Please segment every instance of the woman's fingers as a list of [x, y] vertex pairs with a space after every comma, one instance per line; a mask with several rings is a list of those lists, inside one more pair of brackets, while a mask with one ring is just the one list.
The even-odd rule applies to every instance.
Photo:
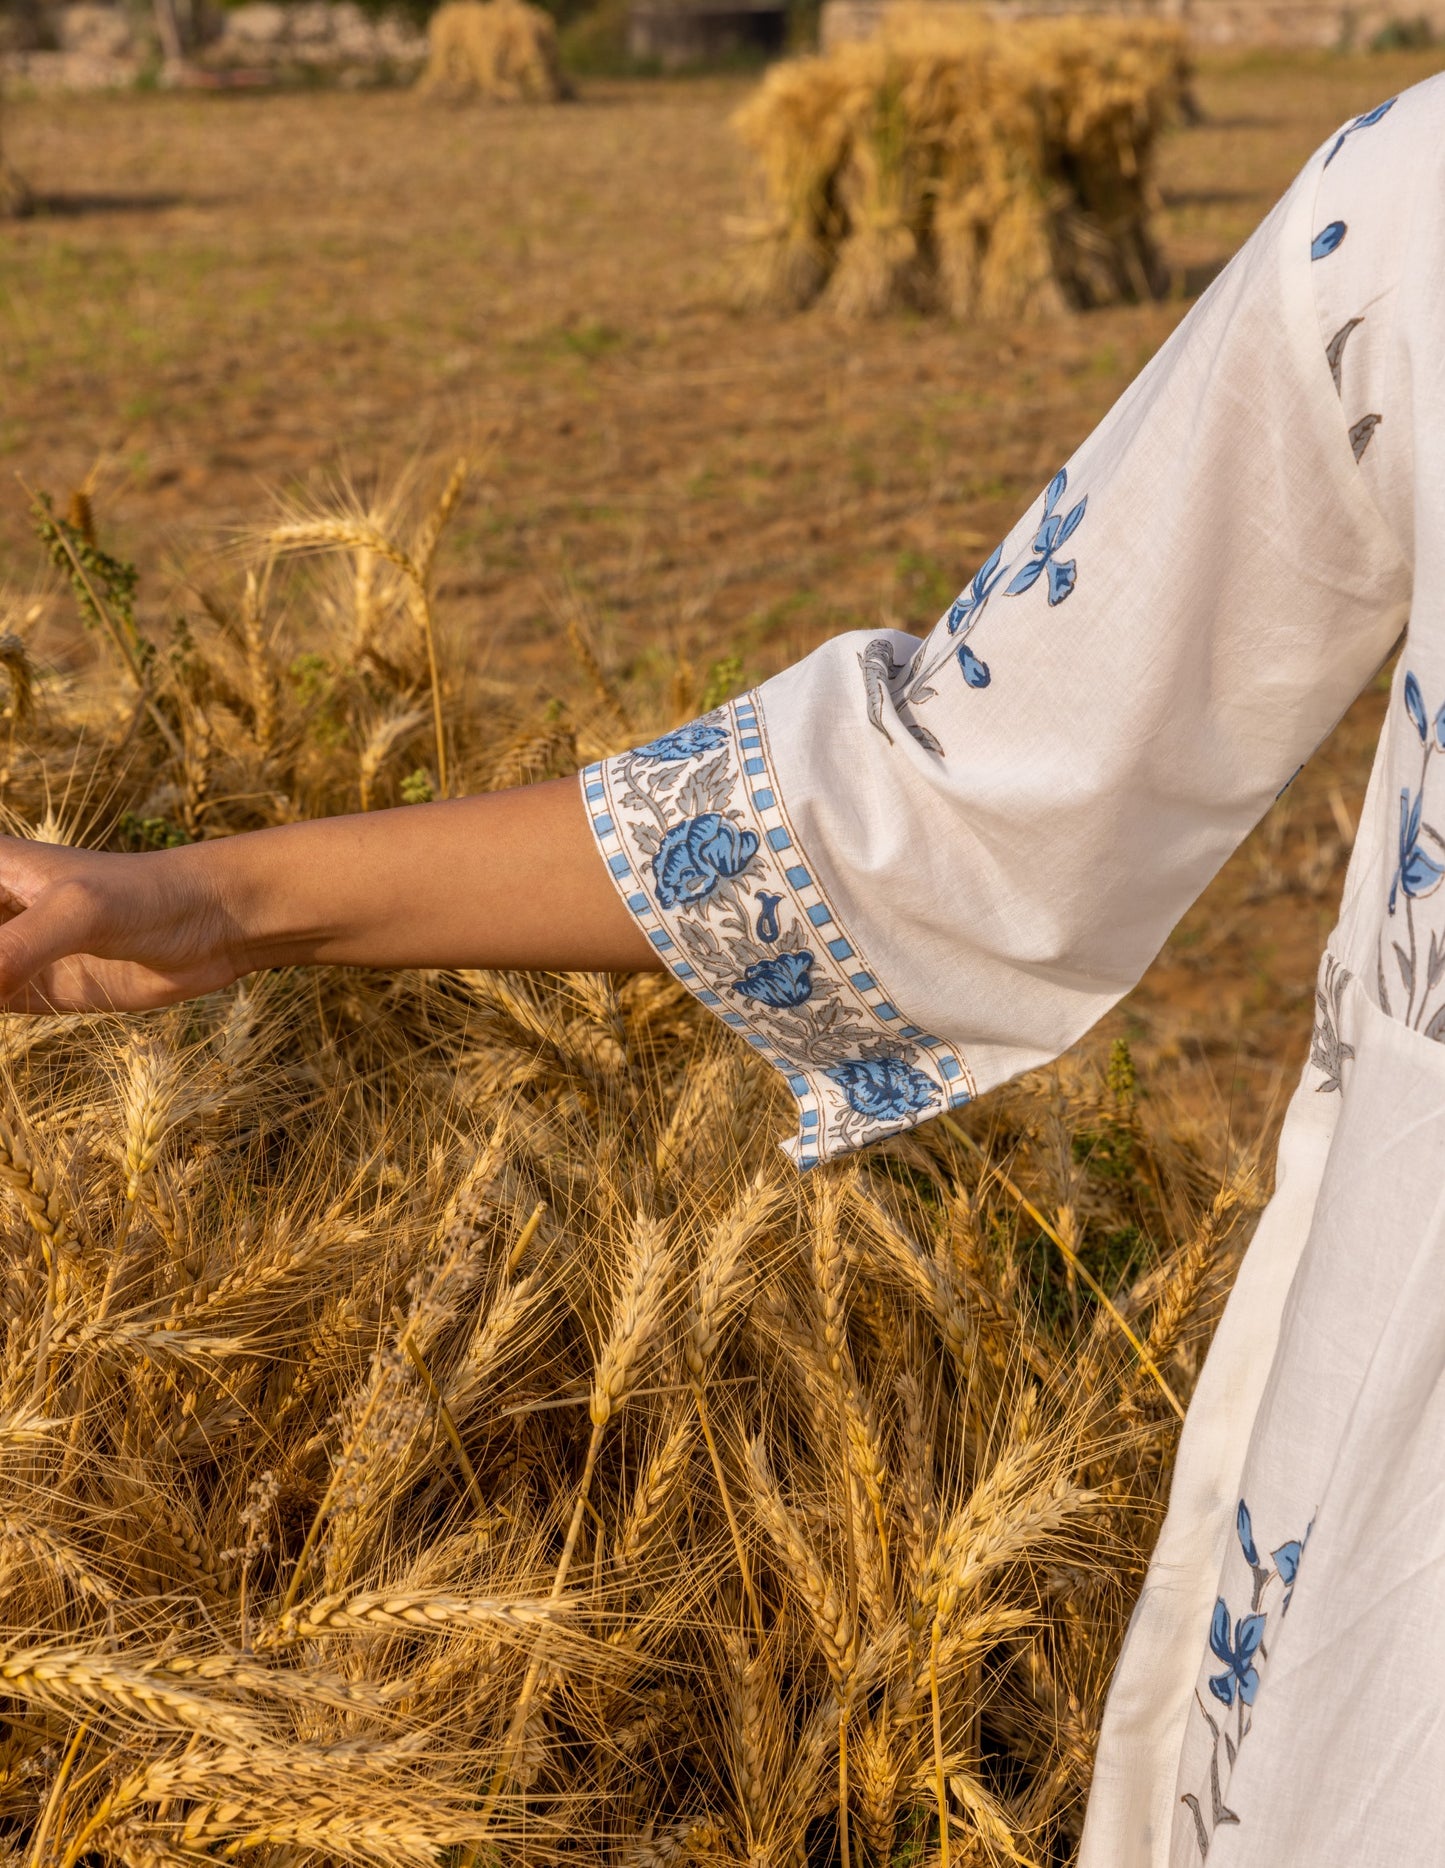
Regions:
[[32, 901], [0, 926], [0, 1006], [12, 1010], [42, 1009], [56, 1004], [54, 989], [62, 983], [57, 976], [64, 962], [89, 952], [102, 925], [103, 909], [94, 887], [78, 876], [43, 885]]

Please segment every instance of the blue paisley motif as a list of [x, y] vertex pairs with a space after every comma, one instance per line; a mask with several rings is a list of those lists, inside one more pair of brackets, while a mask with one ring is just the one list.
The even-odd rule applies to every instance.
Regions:
[[658, 902], [664, 910], [706, 901], [722, 880], [741, 876], [759, 849], [759, 839], [753, 831], [741, 829], [716, 812], [707, 812], [668, 829], [651, 863]]
[[1332, 255], [1342, 244], [1348, 231], [1347, 223], [1337, 220], [1327, 225], [1314, 239], [1311, 246], [1311, 261], [1319, 261]]
[[1429, 731], [1422, 691], [1418, 679], [1412, 671], [1407, 671], [1404, 684], [1403, 697], [1406, 710], [1416, 729], [1422, 745], [1426, 743]]
[[1392, 97], [1385, 102], [1353, 121], [1340, 133], [1322, 167], [1328, 168], [1350, 137], [1360, 131], [1378, 124], [1391, 110], [1399, 98]]
[[658, 762], [674, 762], [716, 750], [727, 743], [728, 736], [723, 728], [703, 723], [695, 722], [675, 729], [636, 749], [635, 756]]
[[837, 1084], [854, 1112], [872, 1119], [901, 1119], [934, 1106], [938, 1097], [937, 1088], [926, 1075], [899, 1058], [888, 1058], [848, 1062], [828, 1069], [826, 1075]]
[[1236, 1530], [1244, 1557], [1252, 1569], [1258, 1569], [1260, 1565], [1258, 1550], [1254, 1538], [1251, 1515], [1245, 1499], [1241, 1498], [1238, 1504], [1236, 1518]]
[[812, 971], [815, 956], [809, 951], [783, 953], [760, 961], [748, 967], [740, 979], [733, 982], [732, 990], [745, 998], [775, 1009], [792, 1008], [806, 1003], [813, 994]]

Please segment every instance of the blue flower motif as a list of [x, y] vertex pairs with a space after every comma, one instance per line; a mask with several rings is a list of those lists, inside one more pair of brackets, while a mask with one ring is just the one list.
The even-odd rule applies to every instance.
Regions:
[[740, 876], [758, 851], [759, 839], [753, 831], [739, 828], [716, 812], [708, 812], [669, 828], [651, 862], [658, 902], [666, 910], [706, 901], [721, 880]]
[[1345, 144], [1349, 137], [1359, 131], [1376, 125], [1388, 114], [1398, 100], [1397, 96], [1391, 98], [1352, 122], [1340, 133], [1322, 167], [1328, 168]]
[[1413, 672], [1407, 672], [1404, 684], [1403, 697], [1406, 710], [1419, 735], [1422, 745], [1426, 743], [1429, 731], [1423, 698], [1419, 682]]
[[962, 643], [957, 650], [957, 660], [966, 684], [975, 689], [984, 689], [990, 684], [991, 674], [989, 667], [972, 650], [967, 643]]
[[1342, 244], [1348, 231], [1347, 224], [1342, 221], [1334, 221], [1325, 227], [1314, 239], [1311, 246], [1311, 261], [1318, 261], [1332, 255]]
[[1065, 601], [1075, 587], [1077, 570], [1076, 561], [1059, 562], [1056, 555], [1082, 523], [1087, 507], [1087, 496], [1064, 515], [1056, 509], [1068, 486], [1067, 472], [1064, 468], [1048, 487], [1040, 526], [1032, 545], [1033, 557], [1008, 585], [1006, 594], [1012, 596], [1026, 593], [1047, 571], [1050, 607]]
[[937, 1102], [938, 1091], [931, 1079], [901, 1058], [886, 1058], [850, 1062], [829, 1068], [825, 1074], [840, 1087], [851, 1109], [872, 1120], [901, 1119], [929, 1108]]
[[644, 745], [635, 749], [635, 756], [658, 762], [674, 762], [715, 750], [725, 744], [728, 736], [725, 730], [716, 726], [695, 722], [675, 729]]
[[1240, 1618], [1234, 1625], [1232, 1639], [1230, 1616], [1225, 1599], [1217, 1599], [1211, 1623], [1209, 1646], [1216, 1658], [1224, 1663], [1225, 1671], [1210, 1677], [1208, 1683], [1210, 1692], [1227, 1707], [1234, 1704], [1236, 1690], [1242, 1704], [1248, 1707], [1254, 1704], [1260, 1677], [1254, 1662], [1265, 1632], [1266, 1618], [1261, 1614], [1253, 1614]]
[[804, 950], [776, 955], [750, 965], [739, 980], [732, 982], [732, 990], [745, 998], [775, 1009], [798, 1007], [807, 1002], [814, 992], [811, 974], [815, 959], [811, 951]]
[[1400, 799], [1399, 857], [1388, 900], [1388, 911], [1392, 916], [1396, 910], [1398, 892], [1402, 887], [1408, 898], [1417, 899], [1430, 895], [1445, 877], [1445, 868], [1424, 850], [1420, 843], [1423, 806], [1423, 790], [1413, 798], [1409, 788], [1403, 788]]
[[756, 923], [757, 938], [767, 944], [776, 943], [780, 932], [777, 910], [782, 898], [781, 894], [759, 891], [757, 897], [760, 911]]
[[1245, 1559], [1253, 1569], [1260, 1569], [1258, 1552], [1253, 1536], [1251, 1515], [1245, 1501], [1241, 1498], [1238, 1505], [1236, 1520], [1237, 1533]]
[[1277, 1572], [1286, 1586], [1282, 1602], [1281, 1613], [1287, 1611], [1291, 1600], [1304, 1546], [1303, 1540], [1291, 1540], [1271, 1553]]
[[954, 634], [982, 608], [1005, 573], [1005, 567], [1001, 566], [1003, 548], [1000, 544], [975, 576], [968, 590], [953, 603], [947, 615], [946, 623], [948, 634]]

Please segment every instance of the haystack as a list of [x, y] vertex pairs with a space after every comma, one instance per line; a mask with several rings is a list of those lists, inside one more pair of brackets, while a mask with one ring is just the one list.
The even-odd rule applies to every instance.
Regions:
[[429, 60], [419, 83], [422, 92], [458, 98], [477, 98], [494, 102], [556, 102], [569, 94], [561, 71], [555, 25], [549, 13], [523, 0], [449, 0], [433, 15], [429, 29]]
[[743, 260], [742, 296], [756, 303], [795, 309], [821, 298], [844, 316], [875, 315], [901, 306], [971, 318], [1032, 318], [1161, 292], [1165, 278], [1150, 226], [1158, 135], [1186, 97], [1189, 61], [1178, 30], [1148, 22], [1046, 19], [1000, 27], [968, 8], [912, 6], [891, 11], [876, 38], [776, 68], [737, 117], [737, 129], [759, 159], [768, 215], [752, 227]]

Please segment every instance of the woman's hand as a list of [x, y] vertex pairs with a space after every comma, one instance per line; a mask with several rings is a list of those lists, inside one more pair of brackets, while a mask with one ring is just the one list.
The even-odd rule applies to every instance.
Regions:
[[183, 858], [202, 855], [203, 849], [133, 856], [80, 850], [5, 836], [0, 839], [0, 1007], [13, 1011], [140, 1010], [161, 1006], [227, 985], [249, 968], [238, 954], [238, 934], [213, 884], [213, 864]]
[[372, 966], [548, 968], [562, 970], [656, 970], [661, 962], [617, 895], [591, 835], [577, 781], [569, 778], [510, 792], [282, 827], [151, 854], [121, 856], [0, 837], [0, 1008], [13, 1011], [144, 1010], [217, 989], [261, 967], [319, 962]]

